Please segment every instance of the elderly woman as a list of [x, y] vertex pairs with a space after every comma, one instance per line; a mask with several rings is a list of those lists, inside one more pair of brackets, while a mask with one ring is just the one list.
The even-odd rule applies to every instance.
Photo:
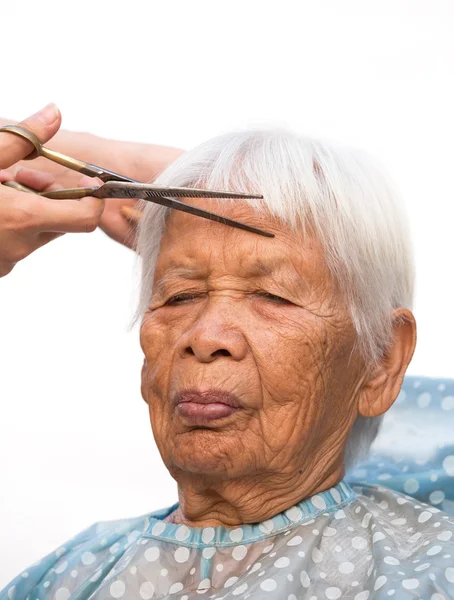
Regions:
[[215, 599], [315, 599], [420, 598], [436, 600], [454, 598], [453, 538], [454, 524], [445, 513], [378, 485], [348, 486], [343, 479], [346, 469], [367, 454], [384, 414], [395, 401], [415, 346], [415, 321], [411, 311], [413, 288], [412, 256], [404, 211], [382, 172], [363, 154], [284, 133], [252, 132], [218, 137], [181, 156], [158, 180], [164, 184], [218, 188], [262, 193], [264, 201], [193, 201], [200, 206], [274, 233], [275, 238], [267, 238], [157, 206], [145, 206], [137, 245], [143, 264], [140, 310], [143, 353], [142, 395], [149, 408], [151, 427], [164, 463], [178, 484], [178, 504], [133, 519], [96, 523], [18, 576], [0, 595], [0, 600], [83, 600], [176, 598], [182, 600], [204, 597]]

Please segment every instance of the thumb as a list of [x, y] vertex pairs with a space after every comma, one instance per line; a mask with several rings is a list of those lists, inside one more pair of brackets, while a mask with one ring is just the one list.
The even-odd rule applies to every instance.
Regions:
[[[59, 110], [55, 104], [49, 104], [40, 111], [21, 122], [18, 125], [34, 133], [43, 144], [54, 136], [58, 130], [61, 124], [61, 115]], [[30, 142], [14, 134], [7, 132], [0, 132], [0, 169], [4, 169], [23, 159], [28, 155], [33, 152], [33, 147]]]

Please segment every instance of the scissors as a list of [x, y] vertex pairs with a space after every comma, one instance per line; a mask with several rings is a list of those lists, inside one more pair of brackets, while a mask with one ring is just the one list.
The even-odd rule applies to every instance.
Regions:
[[113, 198], [140, 199], [153, 202], [163, 206], [184, 212], [267, 237], [274, 237], [274, 234], [262, 230], [182, 202], [175, 198], [182, 197], [201, 198], [250, 199], [263, 199], [263, 196], [226, 191], [217, 191], [204, 189], [181, 187], [157, 186], [153, 184], [146, 184], [87, 162], [76, 159], [44, 147], [36, 136], [31, 132], [19, 126], [9, 125], [0, 128], [0, 132], [6, 132], [19, 136], [31, 143], [33, 150], [24, 160], [30, 160], [41, 156], [66, 167], [85, 175], [99, 178], [104, 182], [102, 186], [77, 188], [72, 188], [47, 192], [39, 192], [29, 187], [13, 181], [4, 182], [3, 185], [25, 192], [34, 193], [50, 199], [78, 199], [88, 196], [93, 196], [99, 198]]

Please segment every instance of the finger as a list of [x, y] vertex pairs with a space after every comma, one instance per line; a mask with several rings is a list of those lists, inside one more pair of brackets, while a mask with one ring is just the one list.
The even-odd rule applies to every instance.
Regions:
[[142, 216], [142, 212], [141, 211], [126, 205], [120, 208], [120, 211], [121, 215], [127, 219], [127, 221], [134, 225], [134, 224], [138, 224]]
[[2, 183], [5, 181], [9, 181], [14, 179], [14, 173], [13, 175], [12, 171], [4, 170], [0, 170], [0, 183]]
[[38, 191], [43, 191], [54, 183], [55, 178], [51, 174], [36, 170], [27, 168], [20, 168], [16, 173], [15, 180], [20, 183], [32, 188]]
[[46, 232], [65, 233], [90, 232], [94, 231], [99, 224], [104, 207], [104, 200], [91, 197], [87, 197], [80, 200], [53, 200], [41, 197], [32, 197], [36, 200], [34, 209], [36, 212], [36, 227], [38, 231]]
[[[61, 116], [57, 107], [53, 104], [49, 104], [43, 109], [34, 115], [22, 121], [19, 125], [35, 134], [42, 143], [46, 142], [55, 135], [59, 128], [61, 123]], [[14, 134], [7, 132], [0, 132], [0, 169], [7, 168], [27, 156], [33, 151], [33, 147], [30, 142]]]
[[100, 179], [96, 177], [91, 177], [84, 175], [80, 180], [78, 183], [78, 187], [91, 187], [102, 186], [104, 182]]

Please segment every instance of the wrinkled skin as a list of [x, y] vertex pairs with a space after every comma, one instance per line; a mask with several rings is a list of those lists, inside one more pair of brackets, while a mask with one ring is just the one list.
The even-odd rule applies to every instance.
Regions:
[[[356, 335], [342, 295], [332, 280], [319, 245], [313, 238], [306, 239], [271, 218], [257, 215], [250, 207], [236, 205], [224, 208], [225, 215], [273, 232], [276, 236], [273, 240], [174, 211], [170, 216], [159, 255], [150, 305], [141, 326], [141, 343], [145, 356], [142, 374], [142, 394], [148, 405], [153, 433], [166, 466], [178, 483], [180, 506], [173, 520], [195, 526], [222, 524], [228, 526], [264, 520], [319, 491], [329, 488], [343, 477], [343, 450], [352, 424], [358, 414], [358, 400], [368, 372], [355, 347]], [[185, 421], [173, 404], [176, 393], [189, 389], [204, 391], [215, 388], [233, 393], [241, 400], [243, 408], [226, 418], [201, 428]], [[210, 210], [210, 200], [196, 202]]]

